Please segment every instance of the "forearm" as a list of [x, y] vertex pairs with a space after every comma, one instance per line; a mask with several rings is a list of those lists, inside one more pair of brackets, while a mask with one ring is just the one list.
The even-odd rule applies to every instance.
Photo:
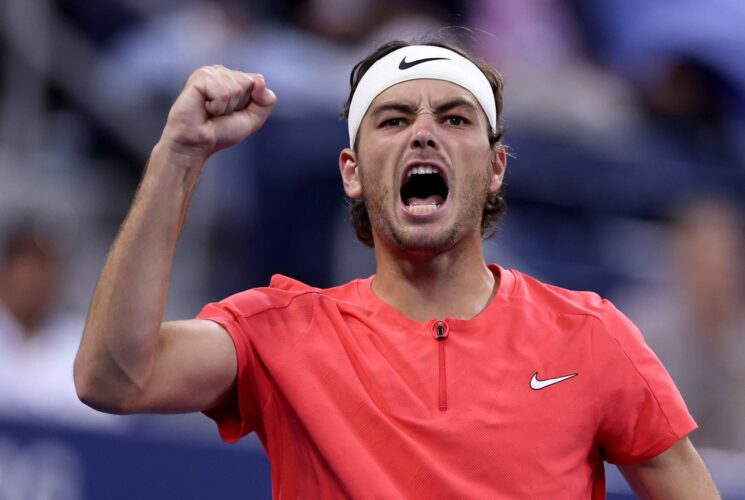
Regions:
[[636, 494], [641, 499], [664, 499], [671, 498], [678, 499], [717, 500], [721, 498], [714, 482], [706, 466], [690, 442], [688, 438], [684, 438], [667, 450], [659, 455], [640, 464], [620, 466], [620, 470]]
[[202, 162], [185, 155], [178, 155], [160, 142], [154, 149], [137, 195], [103, 268], [91, 303], [81, 345], [75, 363], [75, 383], [81, 399], [92, 406], [109, 411], [126, 411], [127, 401], [141, 391], [151, 373], [158, 345], [159, 332], [168, 293], [168, 285], [174, 254], [192, 192], [196, 184]]

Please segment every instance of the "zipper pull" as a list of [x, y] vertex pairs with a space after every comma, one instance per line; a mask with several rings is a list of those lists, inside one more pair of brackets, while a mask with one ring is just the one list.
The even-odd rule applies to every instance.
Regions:
[[440, 341], [444, 340], [449, 336], [449, 331], [447, 323], [443, 321], [436, 321], [433, 325], [432, 331], [434, 338]]
[[439, 321], [438, 320], [436, 327], [436, 338], [439, 340], [444, 340], [447, 336], [443, 322]]

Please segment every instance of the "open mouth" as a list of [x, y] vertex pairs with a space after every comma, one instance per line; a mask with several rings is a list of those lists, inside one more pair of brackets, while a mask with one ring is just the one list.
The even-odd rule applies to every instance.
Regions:
[[425, 164], [416, 164], [405, 170], [400, 191], [400, 197], [408, 212], [422, 214], [435, 211], [444, 203], [448, 195], [448, 186], [442, 171], [436, 166]]

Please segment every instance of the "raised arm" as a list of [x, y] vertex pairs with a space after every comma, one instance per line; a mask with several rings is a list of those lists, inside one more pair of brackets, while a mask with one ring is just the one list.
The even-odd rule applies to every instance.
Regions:
[[721, 499], [714, 482], [707, 468], [688, 438], [684, 438], [667, 450], [659, 455], [642, 463], [633, 465], [618, 466], [622, 473], [638, 497], [644, 499], [717, 500]]
[[192, 320], [162, 323], [173, 257], [191, 196], [206, 160], [216, 151], [236, 144], [261, 127], [273, 108], [276, 98], [259, 75], [232, 71], [220, 66], [199, 68], [192, 74], [171, 109], [162, 136], [153, 150], [144, 176], [129, 213], [113, 245], [102, 271], [92, 299], [82, 340], [75, 362], [74, 372], [76, 389], [81, 400], [94, 408], [112, 413], [198, 411], [217, 405], [230, 390], [236, 377], [236, 357], [232, 341], [223, 328], [209, 321]]

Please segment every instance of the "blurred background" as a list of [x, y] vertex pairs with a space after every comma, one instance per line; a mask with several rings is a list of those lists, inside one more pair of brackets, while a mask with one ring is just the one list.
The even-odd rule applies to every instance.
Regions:
[[[270, 498], [269, 471], [260, 446], [253, 436], [232, 447], [221, 443], [212, 422], [200, 415], [116, 417], [90, 411], [75, 398], [70, 371], [95, 281], [173, 101], [191, 71], [204, 64], [217, 64], [262, 73], [279, 98], [275, 112], [264, 128], [247, 142], [212, 158], [194, 198], [173, 273], [166, 319], [193, 318], [203, 305], [249, 287], [266, 285], [272, 273], [282, 273], [318, 286], [330, 286], [374, 272], [373, 253], [356, 240], [348, 220], [337, 165], [338, 151], [345, 146], [346, 126], [337, 116], [348, 92], [349, 72], [356, 62], [386, 40], [436, 37], [461, 44], [502, 71], [506, 82], [504, 120], [511, 154], [506, 181], [508, 213], [495, 237], [484, 244], [488, 259], [567, 288], [597, 291], [614, 302], [635, 321], [675, 379], [701, 429], [692, 435], [726, 498], [745, 498], [745, 5], [741, 0], [470, 0], [106, 0], [3, 0], [0, 4], [0, 499], [199, 498]], [[629, 498], [628, 490], [613, 467], [608, 467], [610, 498]]]

